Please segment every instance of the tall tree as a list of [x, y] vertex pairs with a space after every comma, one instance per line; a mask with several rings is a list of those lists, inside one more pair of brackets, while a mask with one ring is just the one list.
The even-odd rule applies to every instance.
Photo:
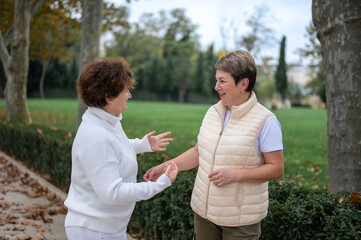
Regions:
[[200, 51], [198, 54], [196, 69], [194, 74], [193, 85], [194, 90], [199, 93], [203, 93], [203, 83], [206, 79], [206, 74], [207, 76], [205, 62], [204, 57], [204, 53]]
[[214, 91], [215, 80], [215, 76], [216, 70], [214, 66], [218, 58], [214, 55], [213, 48], [213, 44], [212, 44], [208, 47], [206, 52], [199, 52], [197, 62], [195, 73], [195, 76], [193, 80], [195, 87], [195, 91], [206, 96], [210, 97]]
[[42, 73], [40, 78], [39, 89], [40, 97], [45, 99], [44, 88], [45, 74], [50, 63], [55, 60], [68, 61], [76, 54], [70, 50], [76, 41], [80, 41], [80, 25], [76, 15], [80, 10], [80, 5], [78, 0], [70, 0], [66, 1], [54, 0], [49, 0], [44, 3], [42, 8], [32, 22], [31, 31], [30, 59], [33, 60], [37, 58], [41, 59], [42, 65]]
[[31, 10], [31, 0], [15, 0], [14, 5], [14, 13], [13, 38], [11, 46], [11, 56], [8, 51], [0, 30], [0, 55], [7, 81], [5, 89], [5, 98], [6, 96], [8, 114], [10, 119], [31, 123], [31, 117], [27, 106], [26, 97], [26, 87], [29, 64], [29, 45]]
[[[160, 31], [162, 31], [162, 26], [164, 19], [154, 17], [154, 15], [147, 13], [148, 14], [143, 14], [137, 22], [132, 24], [126, 24], [121, 28], [114, 32], [114, 39], [108, 42], [105, 48], [107, 57], [114, 57], [121, 56], [127, 59], [127, 62], [131, 65], [134, 79], [137, 83], [137, 89], [142, 89], [147, 88], [150, 86], [147, 82], [149, 80], [146, 76], [150, 69], [153, 62], [161, 59], [157, 58], [161, 55], [161, 48], [164, 41], [158, 36]], [[125, 17], [127, 17], [129, 13], [125, 12]], [[156, 80], [161, 80], [158, 76]], [[160, 71], [157, 75], [161, 74]]]
[[[14, 11], [12, 11], [14, 4], [14, 0], [5, 0], [1, 2], [0, 9], [0, 29], [3, 31], [7, 31], [3, 38], [3, 40], [5, 44], [5, 47], [9, 45], [13, 37], [14, 31], [13, 21], [14, 17]], [[31, 10], [31, 14], [30, 19], [37, 13], [43, 4], [45, 0], [36, 0], [32, 5]]]
[[208, 48], [205, 56], [206, 68], [206, 73], [207, 71], [206, 78], [205, 80], [204, 78], [203, 90], [206, 95], [210, 96], [213, 94], [217, 95], [219, 94], [214, 91], [215, 82], [215, 78], [216, 70], [214, 66], [218, 58], [214, 53], [214, 47], [212, 43]]
[[317, 36], [321, 43], [323, 60], [323, 65], [326, 88], [328, 123], [329, 188], [331, 192], [349, 193], [355, 191], [361, 194], [361, 123], [360, 119], [361, 113], [361, 74], [360, 70], [361, 54], [361, 33], [360, 29], [361, 15], [361, 2], [358, 0], [337, 0], [333, 1], [321, 0], [313, 0], [312, 5], [312, 12], [313, 22], [316, 27], [317, 32]]
[[237, 45], [245, 48], [249, 52], [256, 58], [257, 58], [261, 51], [261, 48], [263, 48], [274, 43], [275, 38], [274, 37], [274, 33], [273, 29], [267, 26], [269, 21], [270, 16], [268, 14], [269, 10], [267, 6], [257, 6], [251, 16], [246, 20], [246, 24], [250, 28], [249, 32], [241, 36], [241, 37]]
[[283, 101], [285, 100], [286, 96], [287, 89], [288, 85], [287, 76], [287, 68], [285, 58], [285, 48], [286, 38], [287, 37], [283, 36], [282, 39], [280, 46], [280, 52], [279, 61], [275, 75], [275, 83], [277, 91], [279, 92], [281, 96]]
[[[79, 71], [79, 75], [85, 65], [100, 57], [100, 39], [102, 26], [103, 14], [103, 0], [84, 0], [83, 4], [82, 23], [82, 32], [81, 49]], [[86, 106], [78, 95], [78, 108], [77, 127], [80, 125], [82, 116], [86, 110]]]
[[194, 51], [196, 46], [196, 42], [195, 31], [196, 27], [186, 15], [184, 9], [175, 9], [171, 11], [171, 22], [168, 27], [167, 31], [165, 35], [165, 43], [163, 53], [165, 58], [169, 65], [174, 67], [172, 77], [174, 81], [173, 83], [169, 81], [169, 84], [174, 84], [177, 90], [178, 98], [178, 102], [184, 102], [186, 93], [190, 86], [190, 81], [192, 74], [192, 66], [191, 57]]

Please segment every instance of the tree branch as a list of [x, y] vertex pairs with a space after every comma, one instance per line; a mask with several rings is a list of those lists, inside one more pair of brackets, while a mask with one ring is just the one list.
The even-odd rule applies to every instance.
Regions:
[[10, 63], [10, 55], [8, 51], [4, 42], [4, 38], [3, 38], [1, 30], [0, 31], [0, 58], [2, 62], [3, 66], [6, 76], [7, 78], [8, 76], [8, 67]]
[[[32, 5], [31, 9], [31, 13], [30, 18], [32, 18], [38, 11], [42, 5], [44, 1], [45, 0], [38, 0]], [[14, 27], [12, 26], [4, 36], [3, 39], [5, 46], [8, 46], [10, 43], [12, 39], [13, 35]]]

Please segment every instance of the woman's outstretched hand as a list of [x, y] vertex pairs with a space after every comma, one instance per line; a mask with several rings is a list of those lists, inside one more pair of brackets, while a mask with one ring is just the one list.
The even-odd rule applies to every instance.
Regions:
[[174, 182], [177, 176], [178, 172], [178, 168], [176, 164], [172, 161], [173, 162], [167, 163], [166, 164], [164, 168], [165, 174], [170, 178], [171, 182]]
[[171, 134], [171, 132], [168, 132], [162, 133], [156, 136], [152, 136], [156, 133], [155, 132], [154, 130], [146, 135], [150, 144], [152, 151], [165, 151], [166, 149], [161, 147], [163, 147], [169, 145], [169, 142], [174, 140], [172, 139], [174, 138], [163, 138]]

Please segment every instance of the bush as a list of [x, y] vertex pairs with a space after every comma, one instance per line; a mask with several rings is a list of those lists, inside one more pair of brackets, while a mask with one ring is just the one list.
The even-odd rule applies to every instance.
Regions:
[[270, 184], [270, 203], [269, 212], [267, 218], [262, 221], [262, 235], [261, 239], [320, 239], [361, 239], [361, 202], [359, 196], [353, 198], [345, 196], [333, 194], [324, 189], [316, 190], [305, 187], [301, 187], [295, 184], [272, 181]]
[[2, 120], [0, 124], [0, 147], [3, 151], [20, 159], [30, 168], [49, 177], [51, 182], [55, 185], [64, 190], [68, 189], [70, 185], [71, 161], [71, 147], [73, 138], [71, 134], [65, 131], [34, 124], [27, 124], [16, 122], [11, 122], [7, 120]]
[[[289, 239], [293, 240], [304, 239], [361, 239], [361, 198], [355, 193], [350, 197], [339, 195], [331, 194], [326, 190], [316, 190], [306, 187], [301, 187], [295, 184], [278, 181], [271, 181], [269, 185], [270, 203], [268, 215], [262, 222], [262, 234], [261, 239]], [[43, 174], [49, 174], [51, 183], [67, 191], [70, 184], [71, 160], [71, 145], [74, 138], [68, 132], [33, 124], [29, 125], [2, 120], [0, 124], [0, 148], [9, 154], [14, 155], [28, 166]], [[193, 239], [193, 213], [190, 207], [190, 200], [194, 182], [196, 170], [179, 173], [178, 177], [171, 187], [147, 201], [142, 201], [137, 203], [129, 225], [129, 231], [145, 239]], [[142, 181], [143, 174], [150, 168], [170, 158], [161, 152], [138, 155], [139, 170], [138, 181]]]
[[[261, 239], [283, 239], [288, 240], [305, 239], [361, 239], [361, 198], [357, 195], [358, 201], [353, 202], [346, 196], [332, 194], [325, 190], [315, 190], [311, 188], [299, 186], [295, 184], [278, 181], [271, 181], [269, 185], [270, 203], [268, 215], [262, 222], [262, 234]], [[130, 231], [146, 239], [193, 239], [193, 212], [190, 207], [190, 201], [196, 170], [186, 172], [181, 172], [176, 180], [171, 187], [147, 201], [138, 202], [129, 225]], [[139, 158], [139, 172], [138, 181], [142, 181], [142, 177], [146, 170], [162, 161], [159, 153], [153, 154], [145, 154]]]

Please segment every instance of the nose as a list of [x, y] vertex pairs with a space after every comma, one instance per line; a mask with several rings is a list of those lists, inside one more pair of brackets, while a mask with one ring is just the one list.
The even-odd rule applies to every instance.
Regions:
[[217, 81], [214, 88], [216, 92], [217, 91], [221, 89], [220, 88], [218, 82], [219, 81]]
[[129, 90], [128, 93], [128, 99], [131, 99], [132, 97], [131, 93], [130, 92]]

